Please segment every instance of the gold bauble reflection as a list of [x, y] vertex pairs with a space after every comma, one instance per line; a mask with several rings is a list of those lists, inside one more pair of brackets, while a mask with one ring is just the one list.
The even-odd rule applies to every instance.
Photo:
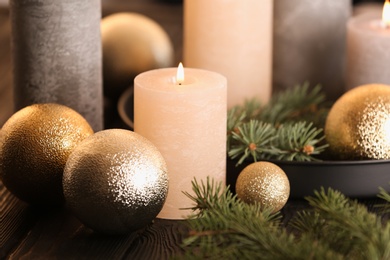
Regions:
[[259, 203], [264, 207], [271, 208], [275, 212], [283, 208], [289, 198], [290, 192], [290, 186], [288, 178], [282, 169], [273, 163], [267, 162], [255, 162], [244, 168], [239, 175], [236, 182], [236, 192], [238, 197], [245, 202], [251, 204], [256, 202]]
[[330, 110], [325, 127], [325, 131], [326, 139], [329, 144], [329, 149], [334, 156], [339, 159], [390, 159], [390, 86], [378, 84], [370, 84], [355, 88], [347, 92], [337, 100]]
[[84, 118], [75, 111], [65, 106], [57, 104], [36, 104], [21, 109], [9, 118], [2, 128], [0, 135], [0, 178], [5, 186], [15, 195], [22, 200], [29, 203], [42, 205], [51, 204], [61, 204], [63, 201], [62, 186], [62, 176], [65, 165], [69, 155], [74, 148], [83, 140], [87, 137], [93, 134], [93, 130]]
[[65, 198], [69, 207], [82, 223], [96, 231], [111, 234], [127, 233], [145, 226], [153, 220], [161, 210], [165, 201], [168, 190], [168, 178], [166, 162], [156, 147], [149, 141], [140, 135], [128, 130], [116, 129], [111, 129], [98, 132], [81, 143], [71, 154], [65, 168], [63, 182]]

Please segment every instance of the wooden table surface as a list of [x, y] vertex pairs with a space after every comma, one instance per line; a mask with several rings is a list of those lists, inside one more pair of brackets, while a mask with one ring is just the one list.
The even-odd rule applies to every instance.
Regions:
[[[81, 224], [66, 208], [50, 209], [34, 208], [22, 202], [15, 197], [0, 183], [0, 259], [168, 259], [181, 253], [180, 243], [187, 234], [187, 229], [183, 222], [157, 219], [147, 227], [126, 236], [106, 236], [95, 233]], [[170, 3], [154, 0], [134, 0], [130, 1], [118, 0], [103, 0], [103, 15], [121, 11], [130, 11], [142, 13], [152, 18], [162, 25], [171, 38], [176, 52], [176, 61], [181, 60], [182, 44], [182, 5], [178, 3]], [[0, 128], [13, 112], [12, 89], [12, 77], [10, 43], [10, 26], [8, 10], [4, 7], [0, 12]], [[303, 201], [290, 201], [282, 211], [286, 222], [298, 210], [307, 206]], [[373, 199], [364, 201], [371, 208], [379, 200]]]

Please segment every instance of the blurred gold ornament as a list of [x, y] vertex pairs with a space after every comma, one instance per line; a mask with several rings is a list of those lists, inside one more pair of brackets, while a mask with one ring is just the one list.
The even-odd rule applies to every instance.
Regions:
[[64, 168], [69, 155], [74, 148], [83, 140], [87, 137], [93, 134], [93, 130], [84, 118], [75, 111], [65, 106], [57, 104], [36, 104], [23, 108], [10, 117], [1, 130], [0, 139], [0, 178], [5, 186], [15, 195], [23, 201], [33, 204], [47, 205], [63, 203], [62, 184], [62, 177]]
[[68, 205], [81, 222], [96, 231], [111, 234], [127, 233], [143, 227], [150, 223], [162, 209], [168, 190], [168, 181], [167, 168], [164, 158], [154, 145], [144, 137], [131, 131], [120, 129], [111, 129], [98, 132], [81, 143], [71, 154], [65, 168], [63, 180], [64, 195]]
[[110, 15], [103, 18], [101, 24], [102, 43], [103, 53], [103, 67], [104, 89], [106, 95], [117, 97], [127, 88], [132, 85], [134, 77], [142, 72], [154, 69], [173, 66], [174, 56], [173, 47], [168, 35], [162, 27], [156, 22], [148, 17], [141, 14], [128, 12], [123, 12]]
[[325, 129], [326, 140], [330, 144], [329, 149], [333, 155], [340, 159], [390, 159], [390, 86], [378, 84], [368, 84], [352, 89], [339, 98], [332, 107], [327, 118]]
[[256, 202], [259, 203], [264, 207], [273, 209], [273, 212], [280, 211], [286, 203], [289, 197], [290, 191], [290, 186], [288, 178], [282, 169], [273, 163], [267, 162], [255, 162], [244, 168], [239, 175], [236, 182], [236, 192], [238, 197], [245, 202], [251, 204]]

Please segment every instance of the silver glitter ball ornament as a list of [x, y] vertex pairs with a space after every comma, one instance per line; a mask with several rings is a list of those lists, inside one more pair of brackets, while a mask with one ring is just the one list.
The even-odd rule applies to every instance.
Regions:
[[238, 198], [247, 203], [252, 204], [257, 203], [261, 204], [263, 208], [271, 208], [275, 212], [276, 212], [283, 208], [289, 198], [290, 192], [290, 184], [286, 175], [282, 169], [273, 163], [267, 162], [255, 162], [244, 168], [240, 173], [236, 181], [236, 191]]
[[164, 159], [156, 147], [144, 137], [131, 131], [119, 129], [111, 129], [98, 132], [86, 139], [71, 153], [65, 167], [63, 179], [64, 196], [68, 206], [83, 224], [98, 232], [109, 234], [125, 234], [143, 227], [150, 223], [155, 218], [162, 208], [168, 193], [168, 182], [167, 167]]

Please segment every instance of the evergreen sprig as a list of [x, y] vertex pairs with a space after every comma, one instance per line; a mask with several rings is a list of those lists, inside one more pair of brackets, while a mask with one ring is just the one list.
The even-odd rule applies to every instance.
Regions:
[[279, 147], [280, 153], [274, 158], [278, 160], [297, 161], [314, 161], [319, 160], [313, 156], [317, 155], [324, 151], [328, 145], [321, 142], [326, 138], [322, 133], [324, 131], [313, 126], [313, 123], [308, 123], [303, 121], [303, 122], [292, 123], [280, 126], [276, 134], [277, 138], [274, 139], [274, 146]]
[[238, 131], [232, 133], [233, 140], [237, 141], [232, 145], [228, 155], [233, 159], [240, 157], [238, 164], [240, 164], [249, 157], [256, 161], [264, 157], [270, 157], [270, 155], [275, 155], [279, 154], [279, 150], [271, 143], [277, 137], [276, 132], [276, 128], [272, 125], [268, 123], [261, 122], [257, 120], [251, 120], [247, 123], [245, 123], [238, 127]]
[[315, 128], [312, 123], [302, 122], [290, 123], [276, 127], [274, 125], [256, 120], [250, 120], [249, 122], [240, 124], [235, 132], [232, 132], [232, 139], [229, 143], [228, 155], [233, 159], [239, 158], [237, 164], [238, 165], [249, 159], [253, 161], [266, 160], [313, 161], [318, 159], [312, 156], [319, 154], [325, 150], [328, 145], [323, 143], [324, 137], [322, 134], [323, 130]]
[[271, 213], [272, 209], [262, 207], [258, 204], [249, 205], [243, 202], [230, 192], [228, 187], [223, 188], [221, 183], [216, 183], [208, 178], [206, 183], [193, 181], [193, 189], [195, 196], [184, 193], [195, 202], [194, 214], [188, 217], [188, 223], [190, 230], [188, 238], [184, 240], [183, 246], [185, 250], [184, 259], [329, 259], [390, 259], [390, 223], [382, 220], [357, 202], [347, 198], [342, 194], [331, 189], [316, 192], [314, 197], [306, 198], [311, 206], [311, 210], [303, 211], [290, 223], [300, 233], [290, 232], [281, 224], [281, 213]]
[[351, 200], [338, 191], [321, 189], [315, 192], [315, 197], [308, 197], [307, 200], [313, 209], [312, 213], [301, 214], [291, 223], [301, 232], [310, 237], [328, 245], [331, 249], [347, 257], [347, 259], [390, 259], [390, 222], [383, 224], [381, 218], [375, 214], [368, 211], [366, 207], [360, 204], [355, 200]]
[[[318, 113], [324, 103], [326, 98], [324, 93], [322, 91], [321, 85], [316, 85], [311, 90], [309, 82], [306, 82], [301, 85], [297, 85], [292, 88], [287, 89], [274, 95], [268, 103], [262, 108], [258, 108], [258, 112], [256, 116], [258, 120], [269, 122], [276, 125], [281, 124], [287, 121], [300, 121], [308, 117], [312, 119], [312, 115]], [[250, 102], [247, 102], [245, 106], [248, 106], [248, 104], [255, 103], [255, 100]]]
[[271, 98], [270, 102], [263, 106], [257, 100], [249, 100], [245, 102], [243, 106], [236, 106], [228, 111], [227, 131], [228, 135], [227, 148], [228, 146], [228, 154], [233, 160], [238, 158], [238, 165], [247, 160], [257, 161], [263, 159], [306, 161], [319, 160], [315, 157], [323, 152], [327, 146], [324, 142], [323, 127], [326, 115], [328, 110], [324, 104], [325, 96], [321, 91], [321, 87], [317, 85], [310, 92], [308, 82], [298, 86], [275, 95]]

